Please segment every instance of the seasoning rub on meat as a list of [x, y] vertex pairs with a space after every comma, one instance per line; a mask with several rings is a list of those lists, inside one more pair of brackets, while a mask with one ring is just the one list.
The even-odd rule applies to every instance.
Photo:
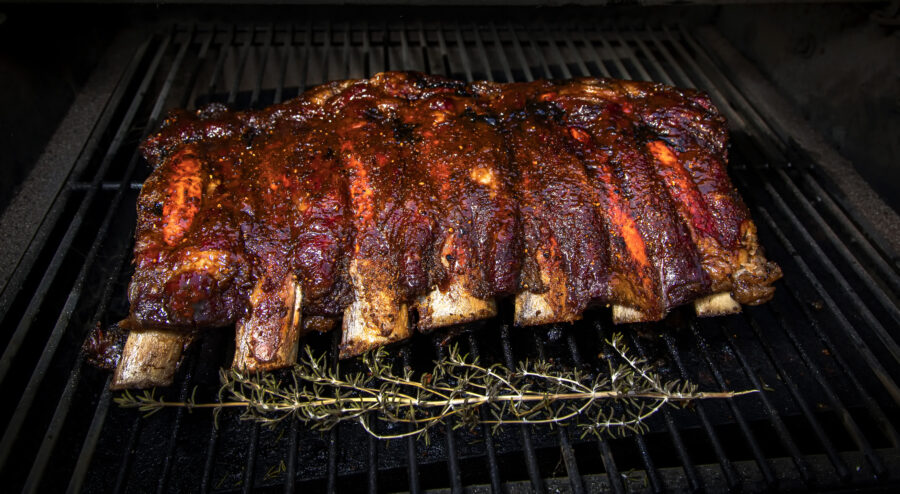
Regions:
[[366, 79], [333, 82], [313, 89], [288, 102], [254, 112], [233, 112], [214, 104], [195, 112], [175, 111], [143, 145], [143, 153], [154, 170], [140, 192], [129, 318], [119, 325], [131, 329], [113, 384], [119, 388], [169, 384], [183, 348], [204, 328], [237, 327], [235, 368], [251, 372], [293, 365], [299, 339], [306, 330], [326, 331], [342, 321], [342, 358], [409, 337], [415, 327], [421, 331], [493, 317], [500, 297], [513, 297], [517, 326], [575, 321], [590, 306], [610, 305], [614, 322], [656, 321], [676, 306], [693, 303], [699, 315], [721, 315], [770, 299], [781, 270], [763, 256], [749, 212], [727, 176], [726, 123], [704, 93], [651, 83], [590, 79], [503, 84], [486, 82], [465, 83], [418, 73], [388, 72]]

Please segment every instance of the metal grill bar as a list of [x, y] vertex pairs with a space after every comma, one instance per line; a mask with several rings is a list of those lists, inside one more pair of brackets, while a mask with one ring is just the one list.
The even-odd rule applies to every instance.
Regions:
[[[868, 443], [860, 442], [864, 440], [857, 427], [852, 421], [849, 421], [849, 415], [841, 404], [838, 408], [842, 410], [842, 416], [844, 419], [846, 424], [852, 429], [851, 433], [860, 446], [869, 451], [871, 451], [871, 447], [866, 444]], [[876, 419], [881, 424], [885, 424], [885, 422], [877, 419], [883, 413], [876, 405], [873, 400], [869, 400], [865, 397], [869, 396], [862, 387], [857, 384], [857, 388], [863, 396], [869, 406], [871, 412]], [[800, 351], [803, 358], [807, 365], [811, 365], [810, 361], [799, 345], [796, 337], [793, 332], [790, 332], [790, 327], [786, 318], [782, 317], [782, 321], [785, 323], [782, 327], [789, 335], [796, 348]], [[833, 392], [825, 380], [820, 378], [819, 381], [822, 386], [827, 388], [827, 392], [833, 403], [839, 404]], [[809, 313], [808, 309], [802, 304], [798, 304], [801, 309], [809, 318], [817, 329], [819, 327]], [[893, 438], [895, 433], [889, 425], [886, 428], [882, 425], [882, 428], [888, 432], [889, 436]], [[850, 372], [845, 372], [854, 383], [858, 383], [855, 377]], [[780, 200], [776, 193], [772, 191], [771, 187], [767, 187], [767, 190], [775, 197]], [[820, 370], [814, 368], [814, 373], [818, 378], [822, 375]], [[783, 171], [778, 170], [779, 173], [784, 179], [787, 175]], [[823, 340], [828, 347], [833, 347], [827, 340]], [[849, 369], [842, 364], [841, 365], [842, 369], [847, 370]], [[794, 310], [790, 313], [795, 313], [798, 311]], [[876, 471], [880, 469], [876, 465]], [[795, 294], [795, 299], [799, 301]], [[821, 330], [818, 334], [822, 335]], [[878, 462], [877, 457], [874, 461]], [[786, 237], [782, 240], [786, 241]], [[758, 170], [756, 175], [759, 175]], [[850, 253], [845, 253], [846, 255]]]
[[[736, 404], [729, 402], [728, 404], [749, 446], [766, 483], [772, 487], [776, 482], [774, 474], [759, 445], [749, 428], [747, 421]], [[696, 324], [691, 322], [689, 326], [698, 344], [697, 346], [711, 371], [720, 389], [724, 391], [728, 389], [720, 369], [715, 364], [707, 349], [708, 345], [698, 330]], [[662, 335], [671, 354], [675, 353], [675, 342], [671, 335]], [[689, 375], [679, 357], [676, 362], [684, 379]]]
[[[737, 483], [736, 472], [724, 453], [722, 446], [714, 431], [704, 410], [703, 403], [698, 403], [697, 409], [704, 426], [711, 440], [715, 452], [721, 464], [730, 488], [734, 488]], [[767, 484], [772, 485], [775, 480], [772, 472], [768, 465], [762, 457], [759, 446], [746, 426], [746, 421], [736, 406], [732, 403], [731, 408], [756, 458], [759, 467]], [[678, 368], [682, 379], [690, 379], [689, 375], [679, 355], [675, 344], [670, 335], [666, 334], [663, 338], [672, 357]], [[653, 80], [638, 57], [634, 54], [633, 59], [639, 71], [642, 80]], [[714, 375], [718, 378], [721, 373], [711, 359], [706, 358], [707, 362]], [[627, 46], [619, 32], [615, 31], [617, 41], [623, 47]], [[661, 71], [668, 83], [672, 84], [671, 79], [665, 71]], [[703, 345], [698, 345], [702, 352], [706, 353]], [[649, 54], [645, 47], [641, 46], [645, 54]], [[724, 383], [719, 383], [725, 390]]]
[[[489, 471], [491, 479], [491, 487], [494, 492], [502, 492], [502, 484], [494, 442], [494, 438], [488, 426], [483, 424], [481, 427], [485, 443], [485, 448], [488, 459]], [[475, 359], [481, 360], [481, 353], [479, 349], [478, 343], [474, 335], [470, 334], [468, 338], [468, 342], [471, 353]], [[486, 420], [488, 416], [485, 410], [480, 410], [481, 418]]]
[[[763, 405], [770, 421], [782, 445], [789, 453], [804, 483], [809, 484], [812, 480], [808, 464], [798, 447], [793, 437], [765, 393], [760, 393], [759, 398]], [[738, 346], [730, 343], [728, 332], [729, 327], [723, 326], [721, 331], [728, 350], [735, 355], [740, 364], [744, 374], [750, 381], [754, 389], [765, 389], [765, 387]]]
[[[524, 482], [536, 492], [565, 486], [577, 493], [594, 489], [598, 473], [613, 492], [629, 492], [621, 471], [639, 469], [655, 493], [680, 485], [696, 490], [778, 488], [788, 476], [809, 490], [842, 481], [871, 486], [874, 478], [887, 479], [898, 455], [897, 413], [900, 348], [890, 328], [900, 322], [897, 292], [900, 276], [882, 247], [829, 190], [814, 168], [786, 165], [809, 162], [777, 122], [770, 121], [724, 74], [707, 49], [685, 30], [653, 29], [618, 30], [603, 23], [572, 19], [538, 22], [453, 19], [448, 21], [420, 19], [388, 23], [307, 21], [301, 27], [281, 25], [177, 28], [148, 42], [132, 63], [85, 151], [73, 166], [71, 178], [11, 280], [34, 279], [34, 292], [18, 321], [5, 321], [20, 287], [7, 284], [0, 302], [0, 320], [16, 326], [0, 363], [0, 382], [9, 387], [11, 362], [23, 347], [39, 349], [30, 379], [0, 443], [1, 465], [13, 460], [10, 449], [26, 435], [18, 427], [35, 421], [46, 425], [19, 485], [31, 493], [58, 482], [47, 474], [56, 467], [65, 469], [70, 493], [85, 487], [112, 491], [189, 489], [245, 491], [280, 485], [288, 493], [317, 480], [328, 492], [340, 492], [352, 478], [366, 481], [349, 487], [376, 492], [396, 485], [396, 474], [380, 477], [382, 469], [407, 472], [407, 488], [414, 492], [431, 488], [434, 464], [446, 469], [450, 490], [461, 493], [472, 481], [462, 462], [482, 457], [492, 490], [500, 492], [511, 482]], [[110, 407], [109, 379], [84, 369], [82, 356], [72, 354], [62, 336], [89, 326], [78, 313], [94, 314], [87, 322], [109, 318], [106, 312], [121, 310], [128, 233], [118, 212], [140, 187], [135, 129], [146, 136], [166, 108], [222, 101], [244, 108], [259, 108], [326, 79], [367, 76], [386, 68], [423, 70], [469, 79], [508, 80], [598, 75], [659, 81], [707, 89], [734, 127], [732, 176], [751, 206], [764, 241], [787, 273], [774, 302], [736, 317], [686, 322], [686, 331], [666, 330], [655, 346], [632, 332], [631, 345], [644, 357], [665, 359], [675, 377], [697, 379], [699, 374], [721, 390], [745, 384], [762, 390], [776, 376], [774, 390], [726, 404], [699, 404], [694, 413], [664, 411], [645, 438], [577, 440], [564, 429], [551, 432], [525, 428], [494, 437], [486, 426], [476, 436], [484, 442], [473, 449], [470, 434], [436, 434], [439, 456], [422, 456], [423, 449], [412, 439], [391, 450], [398, 458], [378, 454], [379, 442], [369, 438], [367, 447], [347, 449], [356, 432], [345, 425], [322, 436], [321, 466], [310, 465], [301, 448], [314, 436], [295, 420], [285, 426], [285, 443], [273, 444], [265, 433], [230, 416], [223, 432], [210, 423], [207, 447], [187, 452], [180, 445], [190, 433], [184, 411], [173, 411], [166, 419], [159, 448], [143, 449], [161, 425]], [[586, 324], [548, 329], [565, 337], [563, 345], [547, 343], [545, 330], [514, 329], [495, 320], [472, 326], [464, 338], [473, 354], [489, 360], [494, 354], [484, 335], [496, 332], [503, 362], [514, 366], [521, 350], [590, 367], [594, 338], [602, 345], [610, 330], [592, 315]], [[87, 252], [86, 261], [70, 279], [52, 332], [36, 335], [35, 315], [49, 307], [65, 262], [79, 248]], [[198, 364], [199, 351], [189, 353], [171, 397], [185, 399], [211, 366]], [[30, 273], [67, 201], [77, 201], [77, 211], [60, 230], [61, 242], [48, 256], [46, 268]], [[110, 191], [114, 201], [91, 239], [80, 240], [93, 204]], [[81, 442], [80, 455], [67, 466], [56, 466], [62, 436]], [[40, 418], [27, 416], [40, 388], [56, 399], [55, 408]], [[260, 475], [274, 452], [287, 460], [283, 479]], [[185, 485], [180, 461], [186, 453], [202, 473]], [[82, 288], [107, 269], [98, 298], [82, 296]], [[99, 464], [94, 452], [114, 448], [121, 453], [109, 468]], [[141, 478], [150, 454], [162, 457], [147, 485]], [[46, 370], [63, 364], [74, 370], [60, 379], [45, 378]], [[102, 270], [98, 259], [109, 251], [117, 261]], [[186, 83], [175, 76], [181, 65], [192, 67]], [[866, 458], [861, 472], [850, 468], [852, 458]], [[436, 357], [443, 354], [439, 336], [431, 337]], [[105, 154], [98, 152], [104, 132], [111, 136]], [[735, 457], [734, 441], [747, 443], [747, 451]], [[113, 166], [123, 155], [132, 157], [123, 170]], [[772, 447], [781, 448], [789, 460], [770, 456]], [[329, 346], [335, 355], [340, 335], [334, 333]], [[673, 445], [676, 457], [669, 456], [658, 444]], [[672, 466], [681, 469], [684, 479], [673, 481]], [[411, 366], [410, 345], [399, 354]], [[694, 451], [695, 443], [711, 446], [707, 452]], [[74, 423], [85, 423], [85, 431], [71, 432]], [[809, 303], [821, 299], [821, 312]], [[82, 389], [93, 399], [83, 404]]]
[[[838, 457], [835, 448], [828, 438], [818, 421], [812, 416], [808, 406], [802, 399], [799, 392], [788, 375], [787, 376], [781, 366], [777, 361], [771, 348], [767, 343], [763, 342], [767, 354], [774, 365], [779, 369], [779, 373], [785, 381], [795, 399], [801, 407], [803, 411], [829, 455], [829, 456], [839, 471], [846, 471], [846, 467]], [[754, 321], [751, 321], [751, 325], [756, 331], [757, 336], [761, 335]], [[692, 83], [689, 78], [685, 82]], [[671, 82], [671, 78], [667, 82]]]
[[78, 459], [66, 490], [66, 494], [80, 492], [98, 440], [105, 420], [111, 398], [112, 392], [109, 387], [112, 378], [110, 375], [103, 383], [103, 392], [99, 398], [97, 407], [82, 446], [79, 452]]
[[[669, 410], [663, 409], [662, 414], [673, 445], [676, 451], [691, 489], [697, 491], [703, 487], [697, 470], [688, 452], [684, 442], [672, 416]], [[607, 339], [612, 335], [607, 335], [601, 324], [598, 322], [596, 326], [601, 342]], [[632, 335], [632, 344], [637, 349], [638, 353], [641, 358], [647, 358], [643, 351], [643, 346], [637, 346], [639, 345]]]
[[[861, 312], [866, 321], [876, 332], [890, 351], [893, 357], [900, 362], [900, 347], [850, 286], [849, 282], [824, 253], [819, 245], [812, 237], [803, 223], [799, 221], [791, 208], [787, 207], [779, 193], [775, 191], [770, 182], [766, 181], [764, 185], [777, 204], [794, 226], [798, 227], [803, 238], [825, 265], [827, 271], [834, 276], [857, 310]], [[861, 270], [859, 263], [841, 241], [827, 225], [805, 198], [798, 194], [798, 198], [820, 227], [824, 226], [830, 240], [843, 256], [842, 261], [856, 270]], [[888, 309], [895, 321], [900, 321], [900, 311], [895, 302], [891, 302], [879, 284], [867, 273], [860, 276], [871, 283], [870, 288], [877, 288], [874, 293], [881, 303]], [[787, 158], [770, 149], [767, 135], [757, 135], [758, 142], [762, 143], [762, 150], [769, 160], [781, 161]], [[683, 33], [684, 37], [695, 51], [703, 54], [705, 59], [710, 60], [704, 50], [689, 36]], [[762, 128], [764, 120], [757, 114], [748, 127], [751, 131]], [[746, 108], [753, 112], [753, 108], [739, 92], [729, 92]], [[858, 241], [863, 244], [869, 243], [865, 237], [858, 237]], [[684, 56], [683, 49], [680, 45], [675, 45]], [[696, 65], [692, 58], [688, 58], [690, 64]], [[712, 91], [720, 95], [718, 88]], [[738, 120], [742, 120], [739, 115], [735, 115]], [[891, 269], [886, 271], [895, 275]], [[711, 87], [717, 87], [710, 81]], [[782, 170], [781, 176], [787, 176]], [[792, 182], [788, 176], [788, 183]], [[697, 73], [703, 74], [702, 70]], [[726, 87], [731, 85], [727, 82]]]
[[135, 448], [141, 428], [141, 421], [140, 417], [136, 417], [133, 422], [125, 451], [126, 453], [122, 459], [118, 473], [116, 476], [115, 485], [112, 492], [119, 493], [124, 492], [127, 481], [127, 476], [131, 463], [132, 455], [131, 453]]
[[[525, 463], [532, 486], [533, 491], [541, 493], [546, 491], [545, 485], [538, 466], [535, 450], [532, 441], [531, 431], [529, 427], [524, 425], [519, 426], [521, 439], [525, 452]], [[516, 359], [514, 358], [510, 340], [508, 324], [500, 327], [502, 349], [504, 360], [508, 368], [515, 368]]]
[[[51, 453], [56, 444], [63, 423], [68, 414], [77, 387], [81, 377], [81, 369], [83, 361], [83, 354], [79, 354], [73, 367], [74, 371], [70, 375], [50, 423], [42, 440], [40, 449], [34, 461], [22, 491], [37, 492]], [[103, 290], [103, 295], [93, 318], [100, 320], [107, 309], [109, 300], [113, 294], [112, 290], [115, 282], [118, 278], [121, 268], [126, 256], [121, 252], [114, 261], [116, 268], [112, 274], [108, 277]]]
[[[463, 492], [463, 488], [459, 463], [459, 455], [456, 445], [456, 434], [453, 426], [457, 420], [454, 417], [453, 423], [448, 425], [446, 436], [447, 446], [447, 453], [448, 472], [451, 484], [450, 487], [452, 493], [457, 494]], [[432, 339], [432, 343], [435, 350], [435, 357], [438, 359], [446, 358], [447, 353], [441, 342], [441, 338], [436, 335]]]
[[[763, 457], [759, 444], [750, 432], [745, 419], [736, 405], [733, 402], [729, 404], [745, 438], [748, 442], [766, 483], [771, 486], [775, 483], [774, 475], [768, 464]], [[698, 343], [698, 346], [721, 389], [727, 389], [720, 371], [709, 356], [702, 338], [697, 331], [695, 324], [690, 324]], [[680, 372], [682, 379], [689, 379], [689, 375], [683, 364], [681, 359], [677, 354], [676, 345], [670, 334], [664, 334], [663, 338]], [[675, 83], [664, 69], [650, 56], [650, 52], [639, 36], [634, 36], [635, 41], [647, 59], [654, 60], [654, 66], [663, 76], [663, 80], [670, 84]], [[652, 79], [639, 58], [635, 54], [634, 59], [643, 79], [648, 80]], [[733, 480], [734, 471], [730, 463], [722, 464], [730, 485]], [[705, 414], [699, 403], [698, 409], [705, 428], [711, 430]], [[713, 444], [718, 456], [724, 456], [720, 442], [713, 437]], [[616, 30], [616, 37], [622, 46], [626, 44], [621, 35]]]
[[200, 493], [208, 493], [211, 489], [210, 485], [215, 453], [218, 440], [218, 429], [215, 424], [211, 424], [210, 427], [209, 441], [206, 450], [206, 458], [204, 465], [203, 472], [201, 476], [201, 480]]
[[[65, 206], [71, 196], [71, 190], [67, 187], [60, 192], [60, 197], [53, 203], [30, 245], [19, 261], [14, 273], [0, 291], [0, 321], [4, 321], [8, 312], [23, 286], [27, 276], [32, 270], [52, 231], [51, 225], [55, 225], [65, 211]], [[112, 124], [115, 111], [129, 94], [127, 85], [125, 82], [117, 84], [107, 104], [86, 143], [83, 150], [74, 162], [70, 176], [80, 177], [91, 162], [103, 140], [103, 135]], [[137, 48], [130, 64], [123, 72], [122, 80], [127, 82], [136, 76], [138, 70], [152, 44], [153, 39], [148, 39]], [[94, 179], [102, 177], [101, 171], [97, 170]]]
[[[111, 208], [106, 215], [61, 313], [50, 335], [39, 360], [24, 390], [0, 443], [0, 463], [5, 463], [34, 400], [40, 383], [46, 372], [81, 293], [88, 272], [94, 261], [111, 222], [115, 208]], [[21, 321], [0, 362], [0, 381], [4, 378], [9, 367], [36, 314], [28, 316], [28, 312], [37, 312], [57, 269], [61, 266], [65, 253], [78, 229], [92, 201], [95, 190], [91, 190], [84, 201], [55, 257], [42, 282], [43, 290], [39, 288], [37, 296], [33, 298], [25, 317]], [[139, 94], [145, 92], [151, 79], [149, 75], [154, 73], [171, 38], [167, 38], [162, 44], [140, 89]], [[124, 180], [112, 203], [118, 204], [122, 197], [125, 186], [137, 162], [136, 156], [129, 164]], [[142, 98], [136, 98], [132, 105], [129, 120], [133, 117]], [[107, 153], [108, 160], [103, 163], [108, 168], [115, 153]], [[32, 483], [32, 489], [37, 487]]]
[[[859, 343], [859, 350], [867, 361], [893, 398], [897, 403], [897, 387], [893, 380], [864, 343], [853, 326], [849, 323], [825, 289], [787, 238], [779, 234], [779, 238], [800, 265], [803, 272], [810, 280], [819, 293], [842, 323], [845, 330], [850, 337]], [[800, 227], [798, 231], [805, 240], [816, 249], [820, 259], [827, 264], [832, 263], [824, 256], [824, 252], [819, 249], [808, 232], [802, 226], [778, 194], [770, 185], [765, 183], [766, 190], [795, 227]], [[762, 210], [769, 224], [775, 225], [774, 221], [766, 210]], [[879, 323], [874, 328], [881, 338]], [[853, 292], [846, 284], [842, 284], [842, 288]], [[758, 170], [756, 176], [763, 179]], [[779, 228], [775, 227], [777, 234]], [[780, 175], [784, 177], [783, 171]]]

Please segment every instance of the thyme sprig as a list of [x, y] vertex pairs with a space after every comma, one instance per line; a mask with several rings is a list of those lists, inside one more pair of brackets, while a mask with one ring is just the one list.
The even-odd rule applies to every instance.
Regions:
[[[494, 428], [509, 424], [576, 425], [586, 435], [641, 433], [647, 430], [646, 421], [666, 405], [683, 405], [693, 400], [731, 398], [759, 391], [701, 392], [692, 382], [679, 380], [666, 381], [643, 359], [632, 356], [620, 333], [605, 341], [621, 359], [618, 365], [607, 359], [608, 372], [599, 372], [589, 375], [578, 369], [562, 370], [545, 361], [526, 360], [511, 370], [500, 364], [482, 365], [479, 360], [452, 346], [447, 356], [435, 362], [432, 372], [416, 376], [408, 367], [396, 373], [384, 348], [366, 354], [362, 359], [364, 371], [344, 374], [332, 366], [325, 355], [317, 355], [307, 346], [286, 381], [271, 373], [249, 375], [233, 370], [220, 370], [221, 385], [218, 403], [197, 403], [194, 397], [182, 402], [168, 401], [156, 397], [153, 389], [135, 395], [126, 391], [114, 399], [120, 407], [133, 408], [151, 414], [165, 408], [213, 409], [216, 416], [225, 408], [243, 408], [242, 419], [271, 424], [293, 417], [317, 430], [328, 430], [342, 422], [357, 422], [370, 434], [383, 440], [414, 436], [427, 438], [430, 429], [443, 423], [455, 429], [485, 424]], [[392, 431], [380, 431], [373, 420], [392, 424], [407, 424], [405, 428], [384, 426]]]

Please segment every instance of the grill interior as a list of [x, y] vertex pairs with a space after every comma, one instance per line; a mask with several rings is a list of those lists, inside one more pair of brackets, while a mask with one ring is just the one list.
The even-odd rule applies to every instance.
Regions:
[[[899, 482], [900, 346], [898, 342], [900, 277], [896, 260], [845, 205], [826, 175], [742, 94], [727, 72], [696, 36], [677, 26], [632, 26], [583, 17], [539, 22], [448, 20], [330, 23], [321, 19], [298, 24], [173, 26], [151, 34], [134, 55], [52, 207], [0, 297], [0, 388], [8, 405], [0, 408], [0, 479], [11, 491], [234, 491], [315, 489], [333, 492], [450, 489], [509, 491], [611, 491], [816, 489], [828, 486], [887, 488]], [[519, 80], [597, 76], [656, 81], [706, 90], [727, 117], [732, 130], [730, 174], [752, 211], [769, 258], [779, 263], [786, 272], [773, 301], [735, 316], [702, 320], [680, 309], [662, 323], [613, 328], [607, 309], [595, 310], [575, 325], [515, 329], [507, 308], [500, 317], [468, 327], [453, 339], [486, 361], [511, 363], [527, 357], [551, 358], [563, 365], [604, 368], [610, 350], [602, 341], [620, 330], [634, 350], [657, 364], [668, 378], [689, 378], [706, 390], [759, 388], [766, 392], [726, 401], [707, 401], [686, 409], [668, 409], [652, 418], [649, 434], [596, 440], [565, 429], [505, 427], [492, 436], [487, 429], [436, 432], [429, 444], [416, 440], [375, 441], [353, 424], [320, 434], [290, 420], [269, 428], [240, 421], [238, 411], [223, 411], [215, 428], [210, 412], [166, 410], [148, 417], [115, 406], [107, 374], [86, 364], [79, 348], [91, 327], [113, 323], [126, 315], [135, 200], [148, 171], [136, 148], [169, 109], [222, 101], [237, 109], [258, 108], [292, 97], [316, 83], [398, 69], [420, 70], [461, 79]], [[172, 388], [158, 391], [168, 400], [215, 400], [219, 368], [230, 364], [233, 331], [215, 331], [190, 350]], [[423, 370], [445, 350], [438, 336], [419, 335], [391, 350], [404, 363]], [[334, 352], [339, 334], [335, 332], [306, 338], [315, 349]]]

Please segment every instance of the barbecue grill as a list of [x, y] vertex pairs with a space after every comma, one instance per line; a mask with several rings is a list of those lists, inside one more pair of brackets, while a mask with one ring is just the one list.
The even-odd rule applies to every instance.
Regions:
[[[513, 17], [418, 14], [397, 18], [372, 15], [331, 21], [328, 15], [260, 23], [157, 23], [123, 33], [85, 86], [109, 95], [103, 102], [82, 93], [74, 105], [90, 117], [90, 125], [75, 134], [76, 146], [58, 136], [48, 145], [64, 153], [48, 179], [46, 206], [35, 201], [15, 232], [4, 229], [4, 264], [0, 284], [0, 383], [5, 405], [0, 408], [0, 477], [5, 491], [90, 492], [408, 491], [581, 492], [868, 489], [900, 488], [900, 302], [900, 264], [888, 229], [873, 219], [879, 204], [871, 193], [858, 194], [858, 177], [842, 173], [805, 125], [791, 119], [773, 90], [715, 29], [658, 22], [621, 22], [592, 11], [551, 13], [539, 21]], [[92, 328], [124, 318], [137, 194], [149, 170], [136, 149], [169, 109], [221, 102], [239, 109], [260, 108], [292, 97], [317, 83], [399, 69], [419, 70], [460, 79], [505, 81], [596, 76], [657, 81], [707, 91], [728, 119], [732, 134], [729, 171], [758, 224], [761, 244], [785, 272], [773, 301], [732, 316], [701, 320], [681, 309], [660, 323], [613, 327], [607, 310], [592, 310], [577, 324], [513, 328], [508, 307], [499, 317], [462, 328], [451, 340], [486, 362], [512, 364], [539, 356], [566, 366], [596, 367], [614, 354], [604, 341], [618, 330], [637, 353], [658, 365], [665, 377], [690, 379], [706, 390], [761, 389], [763, 393], [662, 411], [651, 419], [647, 434], [597, 438], [564, 428], [437, 429], [430, 441], [373, 439], [354, 423], [320, 434], [294, 420], [268, 427], [240, 420], [240, 411], [223, 410], [216, 423], [208, 411], [165, 410], [148, 416], [116, 406], [108, 373], [86, 364], [81, 345]], [[214, 401], [218, 390], [218, 369], [231, 363], [232, 331], [211, 332], [189, 351], [172, 387], [156, 391], [168, 401]], [[445, 331], [392, 346], [391, 353], [404, 365], [421, 370], [445, 352]], [[316, 350], [336, 353], [337, 331], [305, 338]]]

